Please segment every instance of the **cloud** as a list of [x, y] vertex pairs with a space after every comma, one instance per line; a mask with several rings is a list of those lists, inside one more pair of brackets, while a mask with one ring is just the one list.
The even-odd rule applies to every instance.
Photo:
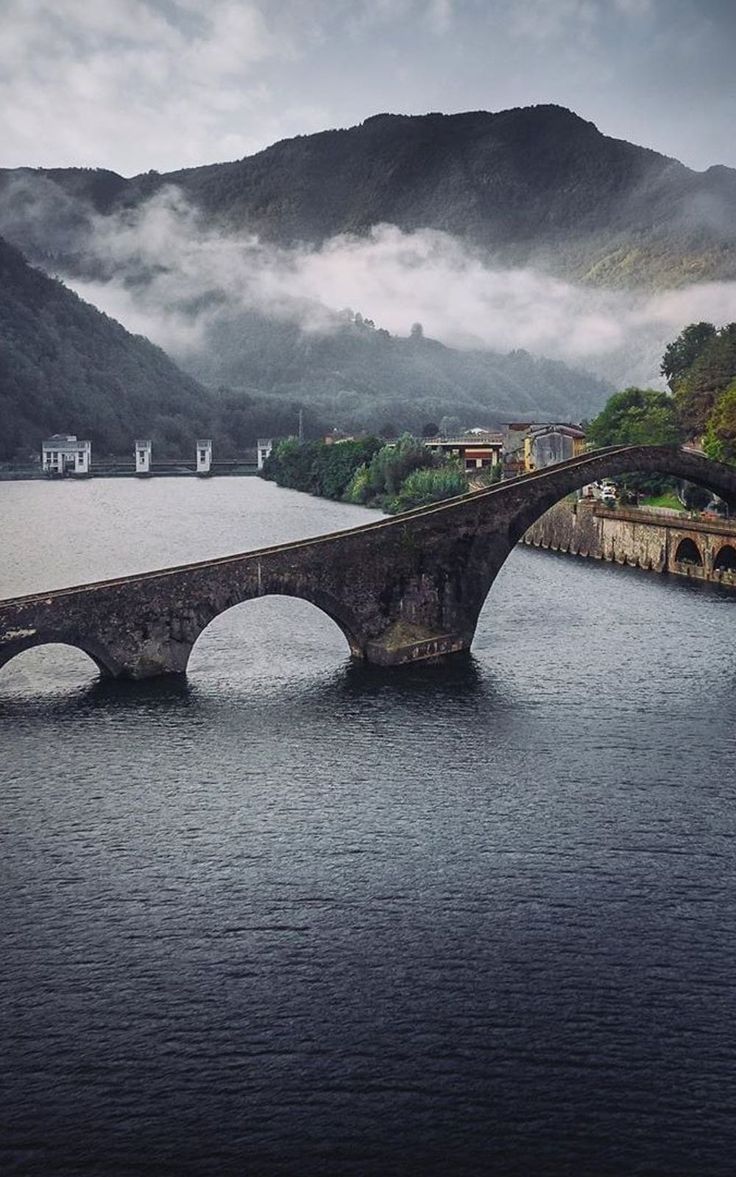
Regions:
[[366, 237], [337, 236], [317, 248], [282, 249], [248, 234], [226, 234], [207, 224], [176, 188], [168, 188], [134, 211], [93, 219], [89, 256], [105, 266], [105, 277], [92, 280], [66, 279], [80, 294], [136, 332], [147, 335], [184, 362], [208, 351], [212, 329], [246, 310], [297, 322], [307, 332], [335, 330], [342, 307], [357, 309], [394, 334], [407, 335], [414, 321], [422, 322], [426, 334], [453, 346], [493, 349], [505, 353], [519, 348], [589, 368], [620, 383], [656, 383], [662, 347], [690, 321], [709, 318], [720, 323], [736, 318], [736, 284], [715, 282], [649, 296], [589, 289], [528, 269], [499, 269], [450, 234], [428, 230], [405, 232], [391, 225], [378, 226]]
[[205, 5], [196, 0], [3, 0], [0, 43], [0, 102], [4, 117], [0, 162], [7, 166], [99, 166], [130, 174], [153, 168], [161, 171], [243, 156], [285, 137], [359, 122], [382, 109], [405, 113], [433, 110], [496, 109], [553, 101], [577, 110], [607, 132], [648, 144], [700, 166], [733, 158], [731, 92], [734, 9], [724, 0], [546, 0], [371, 0], [211, 0]]
[[[266, 61], [289, 61], [297, 51], [287, 29], [273, 30], [259, 5], [241, 0], [211, 0], [207, 6], [177, 0], [164, 7], [147, 0], [117, 0], [97, 5], [77, 0], [5, 0], [0, 48], [0, 98], [5, 116], [4, 157], [10, 165], [32, 163], [31, 153], [45, 162], [120, 167], [120, 159], [149, 156], [160, 169], [198, 162], [236, 147], [242, 155], [255, 140], [248, 126], [258, 114], [264, 128], [278, 129], [272, 94], [257, 73]], [[239, 119], [243, 129], [234, 137], [232, 119]], [[55, 138], [63, 145], [64, 156], [59, 161]]]

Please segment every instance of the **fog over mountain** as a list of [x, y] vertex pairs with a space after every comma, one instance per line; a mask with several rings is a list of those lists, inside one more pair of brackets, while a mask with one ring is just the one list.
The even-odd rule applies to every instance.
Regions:
[[419, 431], [427, 421], [456, 413], [458, 425], [473, 420], [495, 425], [509, 416], [582, 415], [603, 401], [610, 390], [605, 384], [555, 361], [537, 359], [520, 350], [505, 356], [490, 351], [452, 350], [414, 330], [409, 338], [395, 338], [358, 314], [331, 315], [319, 307], [321, 330], [308, 329], [289, 316], [271, 316], [237, 305], [212, 304], [218, 312], [194, 320], [204, 335], [200, 352], [189, 350], [192, 370], [201, 362], [205, 385], [184, 374], [164, 353], [139, 334], [133, 335], [57, 281], [28, 265], [18, 250], [0, 240], [0, 460], [35, 452], [42, 434], [73, 431], [92, 440], [95, 453], [129, 453], [135, 436], [152, 437], [157, 456], [188, 456], [194, 436], [212, 436], [220, 458], [241, 453], [263, 435], [283, 436], [295, 432], [301, 409], [306, 436], [316, 436], [335, 426], [372, 431], [388, 429]]
[[[424, 335], [467, 353], [526, 351], [587, 368], [617, 384], [656, 381], [662, 347], [688, 320], [736, 318], [736, 171], [721, 167], [699, 174], [655, 152], [601, 135], [592, 124], [557, 106], [540, 106], [491, 114], [375, 116], [358, 127], [290, 139], [246, 159], [160, 175], [152, 172], [129, 180], [109, 171], [16, 169], [0, 172], [0, 232], [95, 305], [165, 348], [204, 383], [264, 390], [300, 387], [310, 399], [360, 393], [360, 379], [344, 358], [330, 371], [324, 341], [354, 322], [355, 311], [395, 335], [408, 336], [413, 323], [421, 323]], [[568, 416], [596, 412], [607, 388], [591, 380], [587, 399], [571, 378]], [[488, 410], [513, 407], [507, 389], [490, 381]], [[560, 399], [550, 383], [549, 412], [560, 412]], [[545, 409], [536, 390], [530, 403]], [[406, 391], [397, 375], [397, 400]]]

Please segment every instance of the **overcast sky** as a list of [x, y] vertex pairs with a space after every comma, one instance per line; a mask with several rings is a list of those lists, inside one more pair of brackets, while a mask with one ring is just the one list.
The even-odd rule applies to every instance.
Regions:
[[653, 147], [699, 169], [718, 162], [736, 166], [735, 108], [736, 0], [206, 0], [0, 0], [0, 166], [105, 166], [126, 175], [243, 157], [283, 137], [357, 123], [377, 111], [413, 112], [497, 109], [552, 101], [570, 107], [611, 135]]

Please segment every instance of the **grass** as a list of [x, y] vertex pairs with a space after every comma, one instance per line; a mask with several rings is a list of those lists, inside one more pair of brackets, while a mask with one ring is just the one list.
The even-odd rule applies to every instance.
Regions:
[[640, 507], [645, 507], [649, 506], [671, 508], [683, 512], [686, 510], [681, 502], [673, 492], [666, 492], [666, 493], [645, 498], [640, 498], [639, 503]]

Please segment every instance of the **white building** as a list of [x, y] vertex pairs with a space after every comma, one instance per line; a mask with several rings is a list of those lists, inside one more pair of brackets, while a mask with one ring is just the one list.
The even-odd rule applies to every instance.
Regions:
[[66, 435], [56, 434], [42, 442], [42, 470], [49, 475], [63, 476], [68, 474], [81, 475], [86, 475], [90, 474], [91, 456], [91, 441], [79, 441], [75, 435]]
[[503, 435], [479, 428], [474, 428], [461, 435], [453, 437], [438, 437], [425, 439], [425, 445], [434, 452], [457, 458], [467, 473], [495, 466], [500, 462], [503, 448]]
[[151, 440], [135, 440], [135, 470], [136, 474], [149, 474], [150, 470], [152, 453], [152, 444]]
[[273, 445], [272, 439], [257, 439], [257, 462], [258, 470], [262, 470], [266, 459], [269, 457], [272, 451]]
[[211, 471], [212, 455], [212, 441], [209, 439], [196, 440], [196, 472], [199, 474], [209, 474]]

